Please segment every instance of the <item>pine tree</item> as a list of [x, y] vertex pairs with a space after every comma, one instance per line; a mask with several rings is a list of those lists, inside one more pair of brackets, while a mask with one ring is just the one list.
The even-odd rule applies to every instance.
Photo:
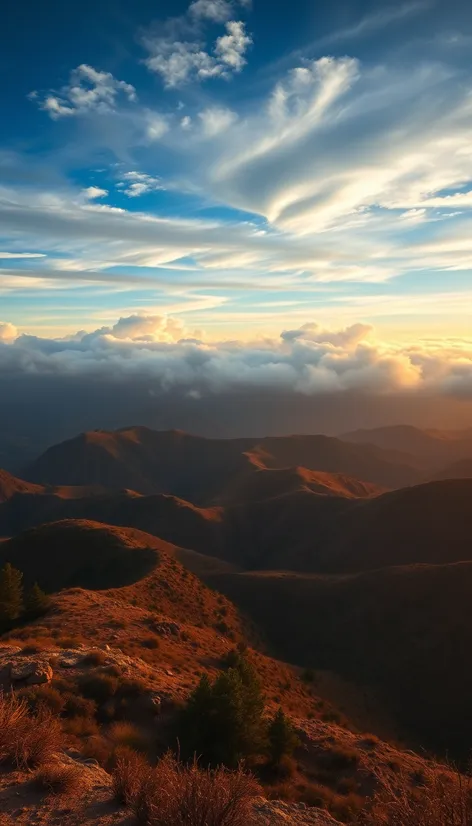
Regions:
[[196, 755], [208, 764], [235, 767], [241, 760], [264, 752], [266, 727], [263, 715], [264, 711], [264, 701], [256, 672], [251, 665], [241, 658], [237, 666], [221, 673], [211, 685], [207, 677], [203, 677], [190, 697], [189, 701], [180, 718], [179, 738], [185, 757], [190, 758]]
[[47, 612], [51, 605], [51, 600], [49, 596], [42, 591], [37, 582], [36, 581], [27, 596], [25, 608], [27, 614], [31, 617], [38, 617]]
[[287, 757], [291, 756], [299, 741], [295, 731], [291, 723], [284, 713], [281, 707], [275, 714], [268, 728], [268, 747], [271, 763], [275, 766], [279, 765], [283, 757]]
[[21, 615], [23, 608], [23, 598], [22, 573], [13, 567], [10, 563], [6, 563], [4, 567], [0, 571], [0, 625], [7, 627]]

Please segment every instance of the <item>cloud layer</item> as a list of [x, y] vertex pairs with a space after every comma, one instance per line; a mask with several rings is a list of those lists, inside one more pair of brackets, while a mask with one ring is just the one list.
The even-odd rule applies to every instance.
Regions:
[[370, 326], [358, 323], [342, 330], [327, 330], [315, 323], [308, 323], [297, 329], [283, 331], [277, 340], [263, 339], [251, 342], [225, 341], [215, 343], [193, 337], [178, 319], [162, 315], [136, 316], [120, 318], [112, 327], [103, 327], [91, 333], [81, 332], [70, 338], [57, 340], [19, 334], [11, 324], [0, 323], [0, 374], [30, 377], [64, 376], [72, 380], [94, 379], [129, 382], [145, 381], [153, 394], [180, 392], [198, 398], [207, 395], [247, 390], [260, 392], [264, 390], [309, 395], [319, 395], [348, 392], [374, 394], [438, 394], [472, 398], [472, 342], [449, 342], [448, 348], [434, 342], [401, 348], [376, 341]]

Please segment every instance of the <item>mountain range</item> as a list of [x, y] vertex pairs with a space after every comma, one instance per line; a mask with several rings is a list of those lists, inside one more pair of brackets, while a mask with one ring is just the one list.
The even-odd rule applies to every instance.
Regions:
[[248, 623], [254, 639], [265, 639], [271, 650], [287, 662], [316, 671], [331, 673], [351, 687], [348, 692], [374, 691], [383, 710], [400, 724], [412, 744], [451, 752], [462, 759], [472, 735], [472, 725], [467, 722], [472, 673], [467, 664], [472, 635], [469, 606], [472, 583], [472, 478], [449, 478], [446, 462], [461, 462], [466, 477], [471, 433], [449, 434], [404, 427], [346, 434], [343, 439], [315, 436], [272, 437], [263, 439], [204, 439], [177, 431], [159, 432], [137, 427], [116, 431], [93, 431], [52, 447], [25, 468], [22, 479], [0, 471], [0, 565], [9, 560], [23, 570], [27, 585], [37, 580], [51, 593], [65, 588], [133, 590], [135, 600], [150, 599], [183, 601], [183, 574], [172, 574], [173, 597], [166, 584], [172, 565], [160, 569], [161, 561], [169, 559], [227, 598], [232, 623], [219, 619], [222, 629]]

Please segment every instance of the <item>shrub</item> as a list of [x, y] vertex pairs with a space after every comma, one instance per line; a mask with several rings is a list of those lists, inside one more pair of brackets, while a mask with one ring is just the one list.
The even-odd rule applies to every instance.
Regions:
[[9, 761], [22, 768], [41, 765], [50, 761], [53, 754], [57, 752], [62, 742], [62, 734], [59, 722], [50, 712], [41, 705], [35, 714], [29, 711], [26, 701], [13, 695], [0, 695], [0, 762]]
[[63, 696], [64, 702], [63, 715], [69, 718], [94, 718], [97, 708], [95, 701], [67, 691]]
[[120, 761], [120, 767], [116, 769], [113, 782], [115, 793], [127, 801], [140, 823], [145, 823], [151, 826], [244, 826], [249, 822], [251, 799], [262, 792], [253, 778], [239, 769], [233, 772], [220, 768], [213, 770], [201, 770], [195, 762], [190, 767], [178, 763], [169, 753], [158, 764], [155, 769], [143, 768], [143, 763], [129, 761], [125, 768]]
[[35, 710], [41, 705], [49, 710], [52, 714], [59, 715], [62, 711], [65, 704], [65, 699], [59, 691], [51, 685], [46, 684], [40, 686], [23, 689], [17, 694], [26, 700], [30, 709]]
[[150, 744], [149, 737], [139, 728], [135, 725], [129, 722], [114, 722], [110, 728], [108, 733], [115, 747], [124, 747], [139, 752], [146, 752]]
[[117, 690], [118, 686], [118, 680], [107, 674], [92, 674], [88, 675], [83, 675], [79, 680], [79, 689], [84, 696], [95, 701], [100, 705], [113, 697]]
[[78, 766], [61, 764], [62, 763], [49, 763], [39, 768], [36, 772], [33, 779], [34, 785], [39, 789], [49, 794], [58, 795], [69, 795], [76, 791], [80, 788], [82, 781], [82, 772]]
[[100, 650], [96, 650], [86, 653], [81, 661], [81, 666], [85, 666], [96, 667], [103, 665], [107, 662], [107, 656], [105, 652]]
[[153, 650], [160, 648], [160, 640], [155, 636], [151, 634], [139, 640], [140, 644], [144, 647]]
[[114, 797], [118, 803], [130, 806], [137, 802], [138, 796], [142, 793], [142, 789], [146, 782], [146, 777], [151, 774], [152, 770], [144, 757], [129, 749], [123, 749], [118, 754], [112, 776], [112, 785]]
[[358, 822], [364, 826], [468, 826], [472, 821], [472, 778], [463, 776], [457, 771], [446, 771], [443, 766], [436, 765], [425, 772], [425, 785], [413, 787], [408, 773], [403, 769], [393, 780], [386, 776], [377, 775], [380, 787], [365, 809], [358, 818]]
[[19, 617], [23, 609], [23, 598], [22, 573], [15, 569], [8, 561], [0, 571], [0, 626], [6, 628]]

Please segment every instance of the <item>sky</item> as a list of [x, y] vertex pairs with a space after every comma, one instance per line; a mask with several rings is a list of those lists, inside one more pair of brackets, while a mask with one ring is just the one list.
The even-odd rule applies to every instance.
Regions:
[[192, 0], [84, 0], [79, 4], [17, 0], [1, 11], [0, 70], [3, 77], [0, 149], [0, 374], [145, 377], [152, 393], [176, 387], [193, 397], [228, 389], [265, 388], [309, 394], [357, 390], [406, 393], [427, 391], [465, 397], [472, 395], [472, 49], [472, 5], [466, 0], [330, 0]]

